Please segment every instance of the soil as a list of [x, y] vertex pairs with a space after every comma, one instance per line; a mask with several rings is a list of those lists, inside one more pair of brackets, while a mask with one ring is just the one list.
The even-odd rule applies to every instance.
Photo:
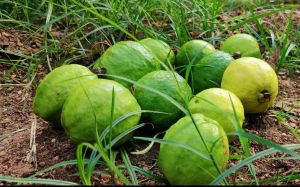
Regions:
[[[0, 63], [0, 74], [1, 78], [0, 83], [0, 175], [18, 177], [27, 177], [53, 165], [61, 162], [76, 159], [75, 153], [76, 147], [70, 143], [63, 130], [55, 129], [49, 124], [35, 115], [32, 110], [32, 103], [35, 93], [36, 85], [48, 72], [47, 68], [39, 64], [37, 74], [33, 77], [28, 76], [28, 72], [26, 72], [20, 68], [12, 69], [10, 65]], [[245, 129], [248, 132], [279, 144], [299, 144], [300, 142], [289, 128], [291, 128], [298, 133], [300, 133], [300, 73], [296, 70], [291, 76], [288, 72], [283, 70], [278, 73], [279, 83], [279, 93], [276, 102], [272, 108], [263, 114], [246, 116]], [[253, 162], [256, 170], [257, 179], [265, 179], [280, 176], [287, 176], [293, 174], [300, 174], [300, 161], [295, 159], [271, 159], [286, 155], [280, 153], [276, 153]], [[41, 40], [38, 36], [32, 42], [22, 33], [15, 31], [9, 33], [0, 30], [0, 47], [4, 50], [8, 50], [28, 55], [32, 54], [40, 44]], [[157, 159], [159, 148], [159, 144], [154, 144], [151, 150], [145, 154], [141, 155], [137, 155], [129, 154], [132, 164], [144, 169], [149, 170], [158, 175], [162, 176], [157, 165]], [[77, 169], [76, 165], [62, 167], [41, 173], [38, 177], [41, 178], [58, 179], [80, 183], [80, 179], [77, 174]], [[252, 180], [247, 167], [243, 167], [227, 179], [233, 183], [236, 181], [243, 182]], [[102, 173], [93, 175], [93, 185], [111, 185], [115, 184], [113, 179], [109, 174]], [[146, 147], [149, 143], [140, 141], [130, 141], [125, 145], [125, 149], [130, 153], [136, 149], [140, 150]], [[137, 175], [141, 185], [159, 185], [165, 183], [150, 179], [138, 173]], [[264, 150], [268, 148], [267, 147], [250, 140], [252, 155]], [[300, 179], [283, 182], [271, 182], [276, 185], [285, 184], [291, 184], [300, 185]], [[231, 146], [236, 148], [241, 151], [242, 150], [238, 140], [233, 142]], [[241, 159], [230, 160], [229, 166], [232, 166]], [[287, 115], [282, 121], [278, 112], [283, 112]], [[13, 185], [13, 183], [0, 182], [0, 185]], [[11, 59], [7, 56], [0, 53], [0, 57], [6, 59]], [[232, 149], [231, 155], [237, 155], [237, 152]], [[121, 163], [121, 159], [119, 155], [116, 162]], [[107, 170], [104, 167], [98, 169]]]

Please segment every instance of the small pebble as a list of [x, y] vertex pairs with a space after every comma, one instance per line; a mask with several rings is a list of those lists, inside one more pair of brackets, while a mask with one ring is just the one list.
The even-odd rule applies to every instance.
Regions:
[[59, 156], [56, 156], [52, 159], [55, 161], [59, 160]]
[[42, 167], [46, 166], [45, 165], [45, 162], [41, 162], [38, 164]]

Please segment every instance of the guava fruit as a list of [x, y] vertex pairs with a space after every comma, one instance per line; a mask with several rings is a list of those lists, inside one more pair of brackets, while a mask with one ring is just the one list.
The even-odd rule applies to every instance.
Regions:
[[221, 45], [220, 50], [221, 50], [230, 54], [237, 58], [244, 57], [253, 57], [260, 58], [262, 57], [261, 54], [260, 50], [259, 45], [256, 39], [251, 35], [243, 33], [239, 33], [241, 34], [236, 34], [231, 36], [224, 41]]
[[73, 89], [79, 87], [87, 82], [91, 80], [97, 79], [98, 77], [86, 67], [78, 64], [71, 64], [69, 65], [63, 65], [56, 68], [45, 76], [45, 77], [40, 83], [37, 88], [33, 103], [33, 112], [38, 116], [45, 120], [50, 122], [55, 127], [61, 127], [60, 125], [61, 111], [64, 103], [69, 94], [73, 92]]
[[138, 42], [148, 49], [154, 54], [155, 54], [157, 58], [168, 66], [169, 62], [172, 66], [174, 63], [175, 59], [175, 55], [173, 51], [169, 45], [163, 41], [161, 40], [150, 38], [146, 38], [141, 40]]
[[179, 50], [175, 58], [175, 64], [178, 68], [178, 72], [183, 75], [185, 74], [185, 71], [188, 65], [191, 64], [191, 65], [198, 61], [203, 57], [208, 54], [215, 52], [215, 50], [214, 46], [207, 42], [202, 40], [192, 40], [187, 42], [179, 49]]
[[221, 84], [221, 88], [226, 89], [232, 92], [239, 97], [244, 107], [245, 113], [254, 113], [265, 112], [274, 102], [278, 93], [278, 81], [277, 76], [275, 72], [269, 64], [263, 60], [252, 57], [242, 57], [231, 62], [224, 72]]
[[[163, 138], [164, 141], [171, 141], [175, 143], [171, 144], [160, 144], [160, 147], [158, 159], [158, 165], [164, 175], [171, 185], [206, 185], [213, 181], [219, 174], [212, 161], [202, 157], [187, 149], [174, 145], [177, 143], [188, 146], [209, 157], [209, 153], [201, 139], [196, 128], [189, 115], [180, 119], [167, 130]], [[192, 115], [199, 130], [211, 154], [214, 158], [217, 166], [219, 167], [221, 171], [224, 171], [227, 166], [229, 158], [229, 143], [226, 134], [221, 126], [215, 121], [199, 113]]]
[[[137, 85], [134, 85], [134, 95], [143, 110], [150, 110], [164, 112], [169, 114], [149, 113], [143, 113], [142, 118], [154, 124], [154, 130], [164, 130], [172, 124], [181, 117], [182, 113], [176, 106], [162, 96], [156, 93], [150, 91]], [[175, 72], [170, 71], [158, 70], [159, 71], [154, 71], [147, 74], [137, 81], [138, 84], [149, 87], [156, 90], [169, 96], [178, 102], [182, 105], [189, 102], [192, 95], [191, 89], [185, 79]]]
[[221, 82], [223, 74], [230, 62], [234, 60], [232, 56], [229, 54], [225, 52], [220, 51], [216, 51], [216, 52], [209, 54], [205, 56], [200, 60], [196, 62], [192, 68], [191, 86], [193, 89], [194, 93], [197, 93], [203, 90], [210, 88], [217, 87], [221, 87]]
[[[193, 113], [201, 113], [206, 116], [218, 122], [223, 128], [226, 134], [237, 131], [236, 126], [240, 125], [241, 128], [245, 118], [244, 115], [244, 109], [242, 104], [239, 98], [233, 93], [227, 90], [219, 88], [211, 88], [204, 90], [194, 96], [191, 100], [188, 105], [189, 110]], [[236, 137], [228, 136], [230, 142]], [[239, 123], [236, 122], [235, 118], [234, 109], [236, 114]]]
[[[161, 69], [159, 60], [152, 52], [148, 50], [141, 44], [137, 42], [131, 41], [120, 41], [115, 44], [105, 51], [99, 59], [98, 58], [94, 65], [94, 68], [104, 68], [107, 74], [119, 76], [135, 81], [136, 81], [143, 76], [149, 72]], [[112, 79], [120, 83], [126, 87], [130, 87], [132, 84], [126, 81], [113, 77], [109, 77], [107, 78]]]
[[[132, 112], [136, 112], [142, 110], [134, 97], [129, 90], [117, 82], [112, 80], [104, 79], [96, 79], [88, 82], [75, 90], [67, 99], [63, 107], [61, 121], [67, 135], [74, 144], [78, 144], [84, 142], [88, 142], [92, 143], [96, 142], [96, 128], [99, 135], [103, 132], [105, 128], [111, 126], [112, 97], [114, 91], [114, 108], [112, 121], [116, 120], [120, 117]], [[120, 134], [133, 127], [139, 123], [141, 113], [131, 116], [120, 122], [117, 126], [113, 127], [112, 134], [112, 139], [116, 137]], [[119, 145], [128, 140], [134, 134], [132, 133], [128, 134], [117, 143]]]

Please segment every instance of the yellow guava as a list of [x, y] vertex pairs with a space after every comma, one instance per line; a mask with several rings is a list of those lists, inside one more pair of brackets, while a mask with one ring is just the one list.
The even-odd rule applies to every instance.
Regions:
[[252, 57], [244, 57], [235, 60], [231, 62], [224, 72], [221, 84], [221, 88], [226, 89], [232, 92], [239, 97], [244, 107], [245, 113], [254, 113], [265, 112], [274, 102], [278, 93], [278, 80], [277, 76], [275, 72], [269, 64], [263, 60]]
[[[206, 116], [218, 122], [223, 128], [227, 134], [238, 130], [237, 127], [239, 124], [241, 128], [244, 121], [244, 109], [242, 104], [240, 100], [236, 95], [229, 91], [224, 89], [218, 88], [211, 88], [202, 91], [193, 97], [189, 103], [188, 108], [193, 113], [201, 113]], [[230, 142], [235, 138], [233, 136], [228, 136]], [[235, 117], [236, 112], [238, 122]]]

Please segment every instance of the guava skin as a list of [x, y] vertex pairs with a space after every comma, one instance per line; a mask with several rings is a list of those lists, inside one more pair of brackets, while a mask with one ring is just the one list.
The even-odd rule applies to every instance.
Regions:
[[221, 87], [221, 83], [223, 74], [225, 70], [230, 63], [230, 62], [234, 60], [232, 56], [229, 54], [225, 52], [220, 51], [216, 51], [216, 52], [209, 54], [205, 56], [200, 60], [196, 62], [192, 68], [191, 85], [193, 89], [195, 94], [198, 93], [203, 90], [210, 88], [217, 87]]
[[[111, 123], [111, 117], [112, 95], [114, 89], [115, 103], [114, 114], [113, 121], [130, 112], [140, 111], [141, 109], [139, 105], [134, 97], [127, 88], [116, 82], [116, 81], [104, 79], [98, 79], [89, 82], [74, 91], [67, 99], [63, 107], [62, 116], [61, 121], [67, 135], [70, 139], [72, 143], [77, 144], [84, 142], [88, 142], [92, 143], [96, 142], [96, 125], [99, 136], [107, 126], [108, 128]], [[112, 139], [132, 127], [138, 124], [140, 119], [141, 113], [136, 114], [127, 118], [114, 127], [112, 133]], [[120, 145], [132, 137], [133, 133], [131, 133], [119, 141], [117, 145]]]
[[184, 75], [186, 69], [189, 64], [192, 64], [198, 61], [203, 57], [211, 53], [215, 52], [215, 50], [214, 46], [207, 42], [202, 40], [193, 40], [186, 42], [179, 50], [175, 59], [175, 63], [178, 68], [178, 72], [182, 75]]
[[[164, 175], [171, 185], [203, 185], [211, 183], [219, 174], [212, 161], [206, 159], [182, 147], [180, 147], [170, 144], [165, 144], [161, 143], [159, 152], [158, 161], [159, 167]], [[221, 171], [224, 171], [227, 166], [229, 158], [229, 146], [227, 137], [222, 127], [215, 121], [199, 113], [195, 114], [192, 114], [207, 146], [214, 158]], [[208, 156], [209, 155], [189, 115], [179, 120], [167, 130], [163, 138], [165, 141], [171, 141], [187, 145]]]
[[91, 80], [99, 78], [86, 67], [78, 64], [71, 64], [69, 65], [64, 65], [56, 68], [45, 76], [45, 77], [40, 83], [37, 88], [33, 103], [33, 110], [35, 114], [45, 120], [50, 122], [54, 127], [59, 128], [61, 127], [60, 121], [61, 115], [61, 111], [64, 103], [69, 94], [73, 92], [73, 90]]
[[[226, 134], [231, 133], [237, 131], [236, 126], [237, 125], [243, 126], [244, 119], [245, 119], [243, 106], [240, 100], [236, 95], [229, 91], [219, 88], [211, 88], [202, 91], [193, 97], [189, 103], [188, 107], [191, 113], [200, 113], [218, 122], [223, 128]], [[232, 105], [233, 104], [238, 120], [238, 124], [236, 122]], [[236, 138], [236, 136], [228, 136], [230, 142]]]
[[[161, 69], [159, 60], [152, 52], [147, 49], [137, 42], [131, 41], [120, 41], [112, 46], [104, 52], [102, 56], [95, 62], [94, 68], [104, 68], [107, 74], [119, 76], [135, 81], [136, 81], [146, 74], [153, 71]], [[120, 83], [125, 87], [129, 88], [132, 84], [126, 81], [117, 78], [111, 77], [107, 77]]]
[[221, 88], [226, 89], [232, 92], [239, 97], [244, 107], [245, 113], [256, 113], [265, 112], [268, 108], [272, 106], [275, 100], [278, 93], [278, 79], [276, 73], [268, 63], [262, 60], [252, 57], [244, 57], [235, 60], [228, 66], [223, 75], [221, 86]]
[[[153, 123], [154, 127], [154, 131], [164, 130], [166, 129], [180, 118], [183, 112], [175, 106], [169, 101], [160, 95], [156, 93], [150, 91], [137, 85], [135, 85], [134, 95], [143, 110], [148, 110], [164, 112], [169, 114], [150, 113], [148, 112], [142, 114], [142, 118], [149, 122]], [[157, 90], [171, 97], [182, 105], [189, 102], [192, 96], [192, 92], [190, 87], [183, 77], [175, 72], [160, 70], [154, 71], [147, 74], [140, 79], [139, 79], [137, 83]]]
[[138, 42], [148, 49], [154, 54], [155, 54], [158, 59], [162, 62], [168, 66], [168, 62], [172, 65], [174, 64], [175, 60], [175, 55], [173, 51], [169, 45], [163, 41], [161, 40], [150, 38], [146, 38], [141, 40]]
[[248, 34], [240, 33], [242, 34], [236, 34], [231, 36], [224, 41], [221, 45], [220, 50], [221, 50], [230, 54], [234, 56], [238, 56], [238, 58], [243, 57], [251, 57], [262, 58], [258, 42], [257, 41], [254, 37]]

